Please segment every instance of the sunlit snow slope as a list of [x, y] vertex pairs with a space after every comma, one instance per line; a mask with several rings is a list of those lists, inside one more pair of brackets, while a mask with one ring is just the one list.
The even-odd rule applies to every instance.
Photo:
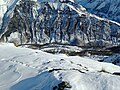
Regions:
[[57, 89], [53, 89], [54, 87], [58, 88], [58, 84], [59, 84], [63, 81], [68, 82], [70, 86], [67, 90], [120, 90], [120, 76], [115, 74], [120, 72], [120, 67], [112, 64], [106, 63], [101, 63], [93, 60], [87, 59], [81, 58], [83, 57], [73, 56], [69, 57], [65, 55], [60, 54], [56, 55], [49, 54], [38, 50], [34, 50], [26, 48], [16, 47], [14, 45], [10, 44], [0, 44], [0, 90], [59, 90]]

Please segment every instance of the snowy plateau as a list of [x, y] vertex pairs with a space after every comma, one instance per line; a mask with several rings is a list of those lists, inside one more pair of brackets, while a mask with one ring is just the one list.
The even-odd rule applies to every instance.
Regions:
[[120, 0], [0, 0], [0, 90], [120, 90]]

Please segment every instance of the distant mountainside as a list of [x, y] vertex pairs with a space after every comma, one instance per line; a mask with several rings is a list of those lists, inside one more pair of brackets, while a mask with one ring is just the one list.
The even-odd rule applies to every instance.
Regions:
[[93, 13], [91, 14], [95, 14], [101, 17], [103, 17], [116, 21], [120, 23], [120, 0], [75, 0], [78, 2], [86, 8], [88, 12]]
[[81, 5], [77, 3], [72, 0], [48, 0], [50, 1], [42, 0], [37, 0], [39, 1], [33, 0], [16, 0], [12, 1], [8, 1], [7, 5], [7, 9], [4, 15], [3, 15], [1, 28], [0, 33], [0, 37], [1, 41], [17, 42], [18, 44], [23, 43], [53, 43], [51, 42], [60, 43], [65, 43], [74, 45], [85, 46], [83, 45], [92, 46], [104, 46], [110, 44], [108, 45], [115, 43], [119, 43], [120, 34], [119, 30], [120, 28], [120, 24], [114, 21], [106, 19], [107, 18], [101, 18], [97, 16], [86, 11], [86, 9]]

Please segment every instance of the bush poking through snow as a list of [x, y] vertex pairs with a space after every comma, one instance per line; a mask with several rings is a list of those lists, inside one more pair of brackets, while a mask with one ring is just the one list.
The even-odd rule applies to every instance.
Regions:
[[64, 90], [66, 88], [71, 88], [71, 86], [68, 82], [64, 81], [63, 81], [59, 84], [58, 85], [58, 86], [53, 87], [53, 90]]

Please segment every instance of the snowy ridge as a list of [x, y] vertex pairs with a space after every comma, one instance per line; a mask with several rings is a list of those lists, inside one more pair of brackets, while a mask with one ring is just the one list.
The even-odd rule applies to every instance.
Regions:
[[[87, 17], [94, 17], [98, 19], [99, 20], [107, 21], [115, 24], [119, 26], [120, 26], [120, 23], [119, 23], [115, 21], [109, 20], [110, 19], [100, 17], [94, 14], [88, 13], [85, 8], [81, 5], [77, 4], [74, 0], [67, 0], [69, 1], [76, 4], [77, 8], [69, 4], [65, 3], [65, 4], [74, 10], [81, 15], [84, 14], [89, 16]], [[48, 1], [46, 2], [55, 3], [59, 3], [54, 1], [56, 0], [51, 0], [53, 1]], [[43, 1], [39, 0], [41, 1], [38, 0], [38, 2], [43, 2], [44, 0]], [[78, 9], [78, 10], [77, 11], [77, 9]]]
[[[82, 14], [88, 15], [86, 16], [90, 17], [94, 17], [98, 19], [99, 20], [107, 21], [115, 24], [119, 26], [120, 26], [120, 23], [119, 23], [115, 21], [110, 20], [106, 18], [103, 18], [93, 14], [87, 12], [85, 8], [81, 6], [82, 7], [81, 10], [76, 10], [75, 7], [71, 6], [73, 5], [68, 4], [66, 4], [81, 15]], [[85, 11], [83, 12], [80, 11]]]
[[0, 89], [3, 90], [36, 90], [34, 89], [43, 90], [51, 90], [56, 87], [57, 89], [59, 84], [63, 81], [67, 82], [71, 86], [67, 89], [70, 90], [118, 90], [120, 89], [119, 82], [120, 84], [120, 76], [115, 74], [120, 72], [120, 67], [112, 64], [106, 63], [101, 63], [90, 59], [86, 59], [81, 57], [75, 56], [68, 57], [68, 56], [62, 54], [54, 55], [50, 54], [37, 50], [32, 50], [32, 49], [16, 47], [12, 44], [0, 44], [0, 54], [1, 52], [0, 59]]

